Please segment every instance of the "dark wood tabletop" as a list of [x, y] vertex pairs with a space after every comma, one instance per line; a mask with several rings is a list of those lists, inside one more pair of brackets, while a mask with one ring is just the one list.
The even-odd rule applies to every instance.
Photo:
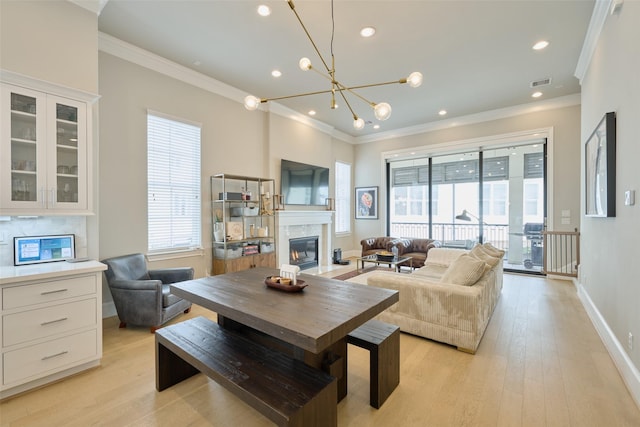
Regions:
[[171, 292], [228, 318], [313, 353], [319, 353], [339, 340], [343, 339], [346, 335], [398, 301], [399, 296], [397, 291], [379, 288], [304, 274], [297, 276], [308, 285], [300, 292], [285, 292], [267, 287], [264, 281], [266, 277], [278, 274], [278, 270], [267, 268], [256, 268], [247, 270], [171, 284]]

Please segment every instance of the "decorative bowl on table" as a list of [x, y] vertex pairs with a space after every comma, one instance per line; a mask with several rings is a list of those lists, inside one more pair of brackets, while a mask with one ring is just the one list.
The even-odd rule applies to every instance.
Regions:
[[267, 276], [265, 279], [265, 283], [268, 287], [279, 290], [287, 292], [298, 292], [303, 290], [307, 285], [304, 280], [298, 279], [297, 280], [295, 285], [292, 284], [291, 279], [278, 276]]
[[385, 251], [383, 251], [376, 254], [377, 261], [390, 262], [394, 261], [394, 254], [391, 252]]

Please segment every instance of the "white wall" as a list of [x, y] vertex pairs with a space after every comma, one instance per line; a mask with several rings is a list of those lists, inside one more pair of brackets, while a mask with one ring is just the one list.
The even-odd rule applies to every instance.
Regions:
[[98, 69], [98, 40], [97, 36], [98, 20], [95, 14], [65, 0], [47, 0], [43, 1], [0, 1], [0, 68], [29, 76], [38, 79], [91, 93], [98, 93], [97, 73]]
[[[635, 367], [637, 373], [640, 366], [640, 284], [637, 265], [639, 251], [640, 225], [640, 201], [633, 206], [624, 206], [624, 190], [635, 190], [640, 200], [640, 175], [638, 166], [640, 157], [640, 57], [640, 49], [637, 42], [640, 38], [640, 2], [626, 1], [618, 13], [608, 16], [601, 34], [593, 57], [582, 83], [583, 104], [582, 113], [582, 138], [583, 144], [606, 112], [615, 111], [617, 115], [616, 190], [616, 218], [601, 218], [583, 217], [582, 222], [581, 254], [583, 259], [580, 281], [586, 293]], [[634, 335], [633, 351], [627, 347], [628, 332]]]
[[210, 181], [209, 177], [217, 173], [239, 174], [262, 177], [264, 173], [265, 143], [264, 122], [266, 115], [260, 111], [249, 112], [240, 104], [105, 53], [100, 53], [99, 60], [101, 101], [100, 106], [100, 146], [99, 151], [100, 173], [98, 179], [100, 191], [99, 209], [100, 225], [100, 257], [104, 258], [136, 252], [147, 253], [147, 170], [147, 147], [146, 122], [148, 109], [202, 124], [201, 187], [204, 255], [152, 264], [151, 268], [189, 265], [195, 267], [197, 278], [206, 275], [211, 269]]
[[[210, 175], [225, 173], [277, 179], [275, 188], [279, 188], [280, 159], [284, 158], [328, 167], [333, 171], [335, 159], [353, 163], [353, 147], [309, 126], [272, 113], [246, 110], [241, 102], [234, 101], [101, 51], [99, 56], [100, 106], [99, 189], [100, 259], [135, 252], [147, 253], [146, 204], [146, 114], [149, 109], [202, 124], [202, 184], [203, 254], [183, 258], [158, 260], [150, 263], [150, 268], [157, 268], [189, 265], [195, 268], [197, 277], [201, 277], [211, 272]], [[106, 291], [103, 295], [107, 302], [112, 300]], [[309, 209], [324, 209], [324, 207], [310, 207]], [[333, 189], [333, 173], [330, 184]], [[288, 205], [287, 209], [297, 209]]]

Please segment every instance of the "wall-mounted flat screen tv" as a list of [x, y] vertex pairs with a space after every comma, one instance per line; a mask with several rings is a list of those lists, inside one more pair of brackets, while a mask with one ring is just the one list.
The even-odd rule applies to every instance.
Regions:
[[329, 196], [329, 169], [324, 167], [310, 165], [281, 159], [281, 193], [284, 197], [284, 204], [293, 205], [325, 205], [326, 200]]

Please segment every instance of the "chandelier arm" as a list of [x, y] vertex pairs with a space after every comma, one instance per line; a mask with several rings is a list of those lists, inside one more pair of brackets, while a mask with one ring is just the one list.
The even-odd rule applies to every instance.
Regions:
[[308, 96], [313, 95], [330, 93], [334, 90], [331, 89], [327, 89], [327, 90], [318, 91], [302, 93], [298, 94], [284, 96], [269, 98], [262, 98], [260, 99], [261, 103], [265, 103], [271, 101], [275, 101], [285, 99]]
[[371, 106], [371, 107], [375, 107], [376, 104], [354, 91], [351, 89], [356, 89], [351, 87], [347, 87], [338, 82], [335, 83], [338, 87], [341, 95], [343, 91], [346, 91], [359, 98], [363, 101]]
[[316, 52], [326, 69], [328, 73], [331, 73], [331, 70], [324, 59], [303, 22], [301, 18], [295, 9], [295, 5], [293, 4], [293, 0], [287, 0], [288, 4], [295, 15], [306, 34], [308, 38]]
[[388, 85], [397, 84], [402, 84], [407, 83], [407, 79], [403, 77], [403, 79], [392, 81], [377, 83], [362, 85], [346, 87], [343, 88], [346, 90], [359, 89], [373, 87]]
[[336, 81], [336, 85], [341, 96], [351, 113], [355, 121], [358, 117], [357, 115], [354, 111], [343, 92], [342, 85], [341, 85], [337, 82]]

